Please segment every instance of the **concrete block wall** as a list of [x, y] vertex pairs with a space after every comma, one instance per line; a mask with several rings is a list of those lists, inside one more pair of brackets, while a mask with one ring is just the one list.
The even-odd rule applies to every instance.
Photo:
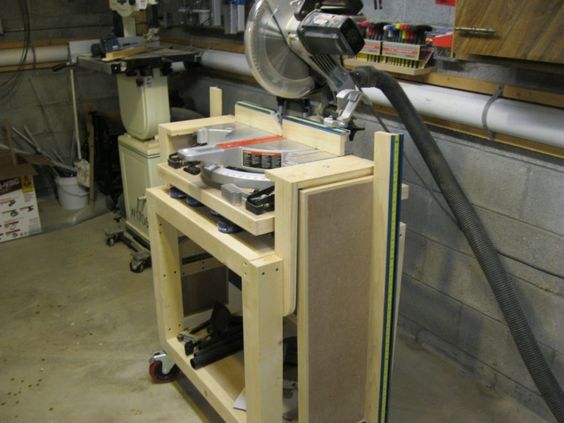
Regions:
[[[411, 197], [403, 204], [402, 217], [408, 228], [404, 283], [400, 308], [400, 324], [404, 331], [428, 347], [455, 361], [479, 377], [484, 384], [510, 394], [549, 421], [553, 421], [520, 357], [488, 283], [461, 232], [447, 214], [448, 208], [412, 141], [407, 137], [404, 179], [411, 187]], [[562, 162], [478, 141], [465, 139], [451, 133], [434, 131], [434, 136], [457, 177], [483, 221], [513, 279], [520, 302], [545, 355], [560, 381], [564, 383], [562, 364], [564, 357], [562, 330], [564, 323], [564, 167]], [[368, 132], [358, 144], [353, 143], [352, 148], [362, 154], [369, 141]], [[397, 121], [386, 120], [390, 131], [405, 132]], [[366, 122], [369, 130], [379, 130], [379, 124]], [[436, 199], [430, 195], [428, 188], [433, 189]]]
[[[28, 6], [31, 15], [32, 39], [57, 39], [88, 36], [96, 34], [108, 35], [111, 30], [113, 19], [106, 0], [28, 0]], [[0, 37], [0, 41], [21, 41], [23, 37], [23, 23], [18, 0], [3, 0], [0, 15], [5, 34]]]
[[[400, 311], [400, 326], [402, 332], [474, 374], [484, 385], [513, 396], [551, 422], [550, 414], [539, 395], [518, 353], [490, 288], [464, 237], [443, 209], [448, 208], [412, 141], [406, 134], [404, 171], [404, 180], [411, 185], [410, 199], [402, 205], [402, 220], [408, 224], [407, 247]], [[463, 138], [458, 134], [432, 131], [454, 172], [481, 216], [498, 249], [507, 256], [503, 260], [512, 276], [524, 310], [547, 358], [560, 380], [564, 384], [564, 278], [564, 186], [564, 167], [561, 162], [500, 146]], [[208, 109], [208, 86], [220, 86], [224, 91], [224, 113], [231, 113], [236, 100], [247, 100], [271, 107], [275, 106], [275, 99], [255, 85], [203, 75], [197, 76], [175, 75], [171, 83], [196, 110], [205, 113]], [[348, 152], [367, 158], [372, 158], [372, 132], [382, 129], [372, 116], [365, 116], [357, 123], [366, 127], [348, 147]], [[391, 131], [405, 133], [403, 127], [395, 120], [383, 119]], [[437, 200], [432, 197], [425, 185], [432, 189]]]
[[[48, 69], [26, 71], [22, 72], [18, 85], [9, 97], [0, 102], [0, 120], [10, 120], [15, 127], [21, 130], [26, 125], [45, 151], [56, 151], [66, 162], [71, 164], [76, 155], [69, 71], [65, 70], [55, 73]], [[112, 15], [109, 10], [107, 0], [27, 0], [31, 14], [32, 40], [75, 39], [100, 38], [110, 33], [112, 28]], [[97, 110], [110, 111], [118, 110], [116, 79], [111, 76], [81, 69], [76, 70], [76, 83], [81, 139], [85, 140], [86, 135], [84, 126], [85, 106], [91, 103]], [[11, 6], [0, 9], [0, 16], [5, 33], [0, 39], [0, 43], [23, 41], [23, 22], [17, 0], [10, 0]], [[35, 182], [41, 195], [48, 195], [50, 190], [47, 178], [38, 177]], [[9, 73], [0, 73], [0, 85], [15, 74]], [[19, 146], [25, 149], [25, 144], [20, 141]]]
[[[57, 151], [68, 163], [75, 157], [74, 128], [69, 72], [65, 70], [55, 73], [50, 70], [36, 70], [34, 71], [24, 71], [17, 87], [9, 98], [0, 105], [0, 115], [3, 120], [8, 120], [17, 128], [21, 130], [26, 125], [45, 151]], [[78, 107], [80, 118], [81, 139], [85, 139], [84, 121], [86, 104], [90, 104], [99, 110], [115, 110], [119, 108], [117, 100], [117, 89], [115, 80], [112, 76], [79, 69], [76, 73], [76, 83]], [[11, 73], [0, 73], [0, 84], [11, 77]], [[26, 144], [20, 143], [21, 147]]]

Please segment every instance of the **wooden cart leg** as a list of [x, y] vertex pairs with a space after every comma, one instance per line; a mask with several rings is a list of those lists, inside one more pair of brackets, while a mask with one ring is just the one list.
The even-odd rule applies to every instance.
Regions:
[[242, 277], [244, 332], [245, 388], [247, 407], [247, 423], [281, 422], [282, 418], [282, 391], [283, 369], [282, 333], [283, 323], [282, 272], [280, 259], [274, 255], [269, 258], [260, 259], [245, 265], [246, 270]]
[[151, 205], [151, 201], [149, 198], [149, 208], [148, 213], [151, 242], [151, 250], [158, 330], [161, 347], [165, 348], [167, 339], [176, 338], [177, 334], [183, 329], [183, 310], [178, 231], [170, 224], [158, 216]]
[[369, 319], [372, 326], [369, 332], [369, 366], [365, 412], [366, 423], [384, 423], [389, 421], [389, 406], [390, 384], [393, 356], [393, 350], [396, 328], [396, 298], [399, 294], [400, 266], [404, 263], [398, 259], [398, 255], [403, 253], [400, 236], [399, 207], [401, 201], [402, 179], [401, 167], [403, 148], [403, 135], [376, 132], [374, 139], [373, 230], [373, 244], [372, 279], [370, 298], [371, 306]]

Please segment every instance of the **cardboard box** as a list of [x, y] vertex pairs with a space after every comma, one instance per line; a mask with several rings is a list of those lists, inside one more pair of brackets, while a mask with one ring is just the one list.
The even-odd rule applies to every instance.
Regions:
[[22, 238], [37, 233], [41, 232], [41, 227], [36, 195], [33, 182], [33, 177], [36, 173], [30, 164], [19, 161], [14, 162], [13, 156], [9, 153], [0, 153], [0, 243], [15, 239]]

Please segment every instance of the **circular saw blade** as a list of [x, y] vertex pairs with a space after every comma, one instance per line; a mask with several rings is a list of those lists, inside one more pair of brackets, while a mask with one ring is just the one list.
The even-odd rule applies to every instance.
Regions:
[[245, 34], [245, 48], [247, 60], [254, 76], [264, 89], [276, 96], [286, 98], [302, 98], [311, 92], [315, 86], [315, 82], [310, 73], [310, 67], [291, 50], [283, 36], [280, 25], [286, 25], [288, 22], [277, 22], [273, 12], [267, 0], [258, 0], [251, 11]]

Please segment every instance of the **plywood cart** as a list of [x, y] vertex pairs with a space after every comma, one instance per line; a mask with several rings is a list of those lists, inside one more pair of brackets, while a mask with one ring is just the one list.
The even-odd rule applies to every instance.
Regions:
[[[163, 368], [175, 364], [227, 422], [269, 423], [282, 421], [283, 382], [283, 348], [284, 326], [293, 325], [298, 338], [298, 361], [299, 423], [385, 422], [388, 417], [389, 390], [397, 314], [405, 227], [399, 223], [400, 201], [407, 196], [407, 187], [401, 185], [402, 136], [376, 132], [374, 139], [374, 161], [343, 155], [347, 134], [303, 119], [285, 118], [280, 126], [272, 116], [270, 110], [239, 102], [235, 115], [160, 125], [161, 154], [165, 157], [190, 142], [190, 136], [200, 128], [221, 123], [240, 122], [336, 154], [336, 158], [267, 171], [267, 176], [275, 183], [276, 211], [257, 216], [223, 200], [220, 190], [204, 185], [198, 177], [161, 163], [159, 170], [161, 177], [168, 185], [148, 190], [149, 221], [154, 271], [154, 282], [159, 335], [164, 354], [160, 356]], [[187, 314], [199, 311], [209, 298], [191, 298], [192, 309], [187, 310], [183, 301], [181, 265], [178, 243], [179, 237], [187, 237], [193, 244], [196, 258], [204, 250], [208, 255], [193, 262], [186, 281], [198, 280], [198, 275], [225, 266], [242, 278], [242, 309], [244, 332], [244, 351], [195, 371], [177, 336], [185, 327]], [[207, 208], [216, 211], [245, 230], [236, 234], [220, 233]], [[193, 208], [169, 195], [170, 185], [180, 189], [208, 207]], [[234, 402], [244, 387], [246, 396], [247, 412], [233, 408]]]

